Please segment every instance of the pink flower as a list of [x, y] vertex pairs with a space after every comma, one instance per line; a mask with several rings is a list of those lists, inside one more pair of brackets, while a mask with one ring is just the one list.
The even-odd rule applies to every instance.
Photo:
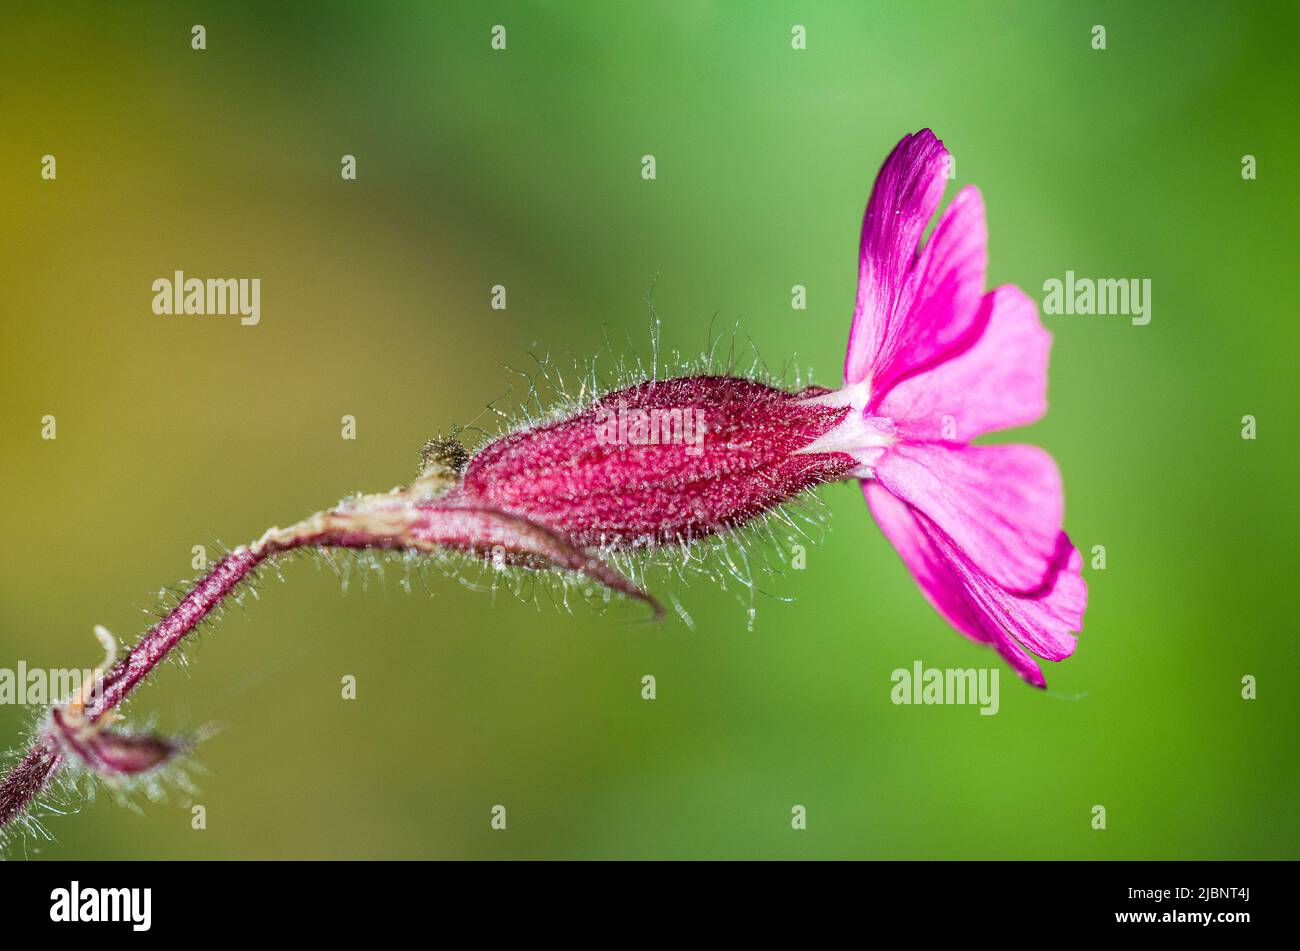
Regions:
[[[1029, 298], [1010, 285], [985, 293], [986, 233], [980, 192], [969, 186], [958, 193], [923, 246], [920, 239], [943, 194], [948, 153], [931, 131], [905, 137], [885, 161], [868, 203], [862, 230], [858, 295], [840, 391], [810, 388], [794, 393], [733, 376], [700, 376], [650, 381], [607, 395], [583, 411], [494, 440], [456, 468], [450, 488], [413, 506], [409, 495], [370, 497], [340, 517], [340, 530], [318, 533], [311, 543], [459, 548], [528, 567], [571, 570], [656, 605], [652, 597], [603, 562], [608, 552], [691, 542], [739, 527], [820, 483], [860, 478], [871, 510], [932, 603], [961, 633], [995, 647], [1026, 681], [1045, 685], [1034, 655], [1057, 661], [1073, 653], [1087, 598], [1079, 554], [1062, 530], [1063, 500], [1059, 471], [1046, 451], [1027, 445], [971, 446], [973, 437], [1033, 422], [1044, 413], [1049, 336]], [[376, 524], [391, 534], [377, 539]]]
[[1061, 529], [1063, 503], [1060, 476], [1050, 456], [1032, 445], [971, 445], [981, 434], [1033, 422], [1044, 413], [1049, 338], [1030, 299], [1013, 286], [985, 292], [986, 236], [981, 198], [973, 186], [960, 190], [922, 246], [922, 236], [943, 194], [948, 153], [928, 129], [901, 140], [878, 174], [862, 229], [858, 294], [841, 390], [810, 387], [794, 393], [754, 380], [710, 374], [639, 382], [553, 421], [508, 433], [471, 454], [454, 439], [431, 440], [422, 451], [422, 472], [409, 486], [357, 497], [238, 548], [217, 562], [120, 661], [108, 632], [100, 632], [110, 654], [85, 692], [51, 710], [25, 755], [0, 782], [0, 829], [19, 818], [68, 759], [116, 783], [153, 772], [187, 747], [178, 741], [111, 730], [118, 708], [167, 655], [267, 559], [303, 548], [390, 549], [416, 553], [450, 549], [529, 569], [576, 573], [660, 609], [649, 593], [606, 561], [611, 552], [690, 544], [710, 535], [737, 530], [821, 483], [860, 478], [872, 512], [934, 606], [959, 632], [996, 648], [1027, 682], [1045, 685], [1035, 656], [1059, 661], [1073, 652], [1087, 601], [1080, 556]]
[[857, 302], [845, 361], [844, 388], [821, 399], [825, 404], [852, 408], [849, 420], [814, 448], [844, 450], [854, 455], [870, 509], [935, 608], [957, 629], [976, 641], [991, 644], [1026, 681], [1041, 687], [1045, 678], [1031, 653], [1056, 662], [1074, 653], [1087, 599], [1081, 557], [1062, 530], [1063, 496], [1059, 471], [1048, 453], [1032, 445], [970, 445], [981, 434], [1033, 422], [1044, 414], [1050, 334], [1041, 326], [1034, 303], [1013, 285], [984, 292], [987, 236], [981, 196], [972, 185], [960, 190], [923, 246], [920, 240], [942, 197], [949, 153], [928, 128], [901, 141], [883, 165], [866, 208], [861, 237]]
[[[1027, 682], [1045, 685], [1034, 655], [1057, 661], [1073, 653], [1087, 600], [1079, 554], [1062, 530], [1063, 500], [1059, 471], [1046, 451], [1028, 445], [970, 445], [981, 434], [1033, 422], [1044, 414], [1049, 337], [1031, 300], [1014, 286], [984, 292], [987, 238], [980, 192], [970, 185], [959, 192], [924, 245], [920, 242], [944, 192], [948, 153], [931, 131], [905, 137], [884, 163], [868, 203], [862, 230], [858, 293], [841, 390], [808, 389], [795, 394], [733, 377], [700, 376], [648, 382], [609, 395], [584, 412], [502, 437], [472, 456], [458, 486], [425, 506], [436, 528], [449, 511], [472, 510], [485, 519], [509, 518], [546, 532], [547, 551], [513, 533], [504, 550], [519, 563], [581, 570], [619, 591], [650, 598], [599, 560], [600, 552], [689, 542], [738, 527], [817, 484], [857, 476], [873, 513], [934, 606], [959, 632], [995, 647]], [[480, 552], [502, 544], [502, 538], [432, 531], [428, 536]], [[677, 427], [660, 425], [675, 412]]]

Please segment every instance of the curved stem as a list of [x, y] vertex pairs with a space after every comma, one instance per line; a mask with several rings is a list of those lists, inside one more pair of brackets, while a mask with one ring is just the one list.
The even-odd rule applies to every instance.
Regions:
[[[267, 556], [248, 547], [241, 547], [220, 560], [160, 622], [149, 629], [131, 651], [106, 674], [81, 715], [86, 722], [93, 724], [117, 707], [178, 643], [189, 633]], [[17, 818], [47, 786], [64, 759], [63, 745], [51, 732], [41, 731], [26, 754], [0, 783], [0, 829]]]
[[150, 628], [128, 654], [100, 677], [86, 700], [82, 694], [55, 709], [21, 761], [0, 782], [0, 829], [20, 816], [28, 805], [47, 787], [63, 760], [71, 755], [96, 770], [106, 762], [131, 765], [127, 772], [140, 772], [164, 760], [170, 748], [164, 743], [153, 746], [139, 738], [117, 736], [108, 740], [103, 729], [114, 719], [113, 711], [201, 621], [267, 558], [300, 548], [399, 549], [422, 551], [453, 549], [489, 556], [500, 550], [505, 561], [530, 567], [564, 569], [581, 573], [610, 588], [648, 603], [658, 616], [663, 609], [645, 591], [560, 534], [516, 516], [466, 503], [449, 491], [437, 499], [429, 496], [446, 485], [430, 483], [439, 473], [433, 465], [409, 489], [362, 497], [338, 508], [321, 512], [285, 529], [272, 528], [253, 544], [239, 547], [217, 562], [159, 622]]
[[266, 556], [246, 547], [240, 547], [217, 562], [203, 579], [157, 624], [150, 629], [122, 660], [105, 675], [97, 696], [86, 709], [85, 718], [93, 723], [118, 706], [134, 687], [150, 673], [164, 657], [214, 609]]

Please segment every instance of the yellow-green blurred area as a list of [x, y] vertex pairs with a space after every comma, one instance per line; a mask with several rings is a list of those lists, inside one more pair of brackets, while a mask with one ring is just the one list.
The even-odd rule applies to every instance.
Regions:
[[[779, 368], [789, 360], [836, 386], [854, 297], [859, 216], [879, 164], [902, 134], [931, 125], [956, 156], [956, 186], [977, 182], [988, 206], [991, 285], [1016, 282], [1041, 301], [1043, 281], [1065, 275], [1152, 280], [1151, 324], [1115, 317], [1045, 317], [1055, 337], [1048, 418], [1020, 435], [1052, 451], [1066, 478], [1067, 528], [1087, 559], [1091, 602], [1077, 655], [1047, 669], [1048, 693], [1023, 686], [994, 654], [957, 636], [925, 601], [851, 484], [828, 488], [830, 536], [764, 596], [752, 632], [734, 594], [698, 582], [683, 594], [698, 624], [647, 623], [638, 605], [560, 610], [474, 591], [435, 574], [407, 595], [397, 569], [363, 587], [300, 560], [189, 646], [189, 670], [169, 665], [132, 700], [129, 715], [178, 732], [220, 727], [198, 750], [197, 792], [129, 811], [102, 795], [75, 816], [51, 819], [43, 857], [1293, 857], [1300, 851], [1296, 612], [1297, 84], [1295, 6], [1269, 3], [438, 3], [63, 4], [8, 8], [0, 25], [0, 421], [5, 543], [0, 549], [0, 667], [93, 667], [96, 622], [131, 640], [146, 626], [160, 587], [190, 576], [193, 546], [237, 545], [359, 490], [384, 490], [411, 478], [422, 441], [519, 401], [538, 359], [649, 351], [648, 291], [663, 322], [663, 350], [698, 356], [714, 328]], [[151, 283], [174, 273], [261, 279], [261, 322], [154, 315]], [[892, 670], [925, 666], [1000, 668], [1000, 710], [891, 704]], [[20, 744], [30, 711], [1, 706], [0, 742]], [[489, 827], [495, 804], [507, 806], [508, 830]], [[791, 829], [792, 806], [807, 807], [807, 830]], [[807, 310], [791, 308], [792, 286], [807, 287]], [[206, 807], [207, 829], [191, 829], [193, 803]], [[341, 178], [342, 156], [356, 156], [356, 181]], [[357, 439], [340, 438], [343, 416], [355, 416]], [[42, 156], [56, 157], [57, 179], [42, 179]], [[656, 677], [657, 699], [642, 700], [643, 676]]]

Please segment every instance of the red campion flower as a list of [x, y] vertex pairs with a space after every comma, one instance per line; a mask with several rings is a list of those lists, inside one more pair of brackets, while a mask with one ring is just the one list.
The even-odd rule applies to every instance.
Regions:
[[861, 478], [873, 511], [932, 602], [961, 632], [995, 646], [1028, 681], [1042, 685], [1042, 675], [1025, 648], [1057, 660], [1071, 653], [1086, 601], [1078, 554], [1060, 530], [1061, 488], [1051, 457], [1030, 446], [971, 447], [967, 441], [982, 432], [1032, 421], [1045, 407], [1047, 336], [1030, 301], [1012, 287], [983, 293], [985, 243], [982, 204], [972, 188], [959, 193], [923, 249], [919, 239], [942, 197], [945, 150], [927, 129], [902, 141], [881, 170], [863, 224], [858, 305], [850, 337], [843, 389], [807, 388], [794, 392], [739, 377], [707, 375], [648, 381], [613, 392], [563, 418], [513, 431], [470, 455], [455, 439], [427, 443], [420, 476], [408, 487], [352, 499], [284, 529], [276, 528], [221, 559], [121, 661], [105, 667], [90, 694], [52, 710], [27, 754], [0, 785], [0, 827], [18, 817], [65, 760], [73, 759], [98, 775], [122, 778], [149, 772], [170, 759], [182, 745], [157, 737], [123, 735], [108, 729], [118, 706], [167, 654], [264, 560], [304, 548], [459, 551], [528, 569], [575, 573], [660, 609], [653, 597], [606, 560], [614, 553], [680, 546], [739, 529], [823, 482]]

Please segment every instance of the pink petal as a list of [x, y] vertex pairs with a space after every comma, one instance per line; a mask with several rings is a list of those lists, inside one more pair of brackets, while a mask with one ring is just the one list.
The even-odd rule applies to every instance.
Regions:
[[1025, 445], [954, 446], [932, 443], [901, 443], [888, 450], [875, 465], [875, 476], [884, 488], [932, 520], [965, 556], [1002, 587], [1021, 592], [1036, 590], [1047, 581], [1056, 555], [1063, 514], [1063, 496], [1059, 472], [1050, 455], [1038, 447]]
[[1081, 630], [1087, 599], [1087, 586], [1081, 575], [1082, 557], [1063, 532], [1058, 537], [1058, 551], [1043, 587], [1031, 593], [1012, 592], [997, 584], [927, 519], [918, 515], [918, 522], [936, 550], [945, 558], [988, 634], [999, 651], [1025, 679], [1038, 686], [1044, 685], [1041, 672], [1027, 650], [1054, 662], [1072, 655], [1077, 645], [1076, 632]]
[[893, 420], [900, 436], [913, 441], [968, 441], [981, 434], [1034, 422], [1046, 412], [1047, 365], [1052, 338], [1039, 319], [1035, 303], [1017, 288], [1008, 284], [984, 295], [976, 320], [964, 338], [930, 367], [896, 384], [879, 405], [878, 413]]
[[926, 129], [903, 138], [886, 159], [879, 172], [865, 210], [861, 233], [858, 294], [846, 357], [845, 383], [856, 383], [870, 375], [887, 338], [891, 320], [907, 288], [908, 278], [922, 236], [940, 201], [945, 187], [944, 168], [949, 154], [931, 130]]
[[928, 518], [896, 499], [877, 484], [867, 483], [864, 487], [871, 510], [932, 604], [959, 630], [976, 641], [991, 643], [1024, 680], [1037, 686], [1046, 686], [1041, 670], [1030, 651], [1052, 661], [1061, 660], [1071, 655], [1078, 644], [1074, 632], [1081, 630], [1087, 597], [1086, 584], [1081, 576], [1082, 558], [1063, 532], [1058, 537], [1057, 551], [1047, 580], [1039, 590], [1027, 593], [1012, 593], [994, 581], [952, 543]]
[[987, 260], [987, 233], [982, 197], [975, 186], [966, 186], [960, 190], [945, 210], [919, 257], [915, 270], [910, 312], [897, 325], [892, 366], [887, 370], [879, 365], [874, 375], [875, 388], [882, 396], [901, 377], [907, 375], [949, 349], [966, 334], [974, 323], [984, 294]]
[[873, 391], [883, 396], [895, 381], [953, 344], [968, 329], [976, 314], [984, 286], [987, 238], [982, 201], [976, 188], [964, 187], [944, 213], [923, 250], [920, 241], [943, 195], [948, 152], [928, 129], [902, 139], [881, 168], [864, 216], [860, 250], [858, 297], [845, 362], [845, 384], [870, 380]]
[[978, 642], [987, 643], [990, 639], [967, 600], [951, 569], [918, 526], [914, 511], [875, 481], [863, 481], [862, 485], [870, 511], [884, 534], [894, 546], [933, 607], [955, 628]]

